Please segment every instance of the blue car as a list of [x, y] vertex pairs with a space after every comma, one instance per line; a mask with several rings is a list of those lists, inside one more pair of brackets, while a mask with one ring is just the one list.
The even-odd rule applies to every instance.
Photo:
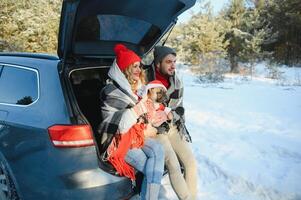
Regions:
[[63, 0], [58, 41], [58, 56], [24, 53], [0, 53], [0, 199], [19, 200], [44, 200], [81, 199], [96, 200], [107, 199], [111, 200], [128, 199], [138, 192], [129, 179], [120, 176], [102, 159], [103, 147], [96, 129], [101, 122], [99, 94], [107, 79], [107, 72], [114, 58], [113, 48], [115, 44], [122, 42], [141, 56], [146, 55], [162, 37], [166, 33], [173, 27], [179, 15], [194, 5], [196, 0], [71, 0]]

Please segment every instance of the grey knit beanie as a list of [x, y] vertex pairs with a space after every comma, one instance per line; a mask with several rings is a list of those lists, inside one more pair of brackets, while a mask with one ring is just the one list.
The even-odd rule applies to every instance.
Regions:
[[156, 46], [154, 50], [154, 63], [156, 64], [162, 61], [166, 55], [167, 56], [169, 54], [174, 54], [172, 55], [176, 56], [176, 54], [175, 50], [169, 47], [165, 46]]

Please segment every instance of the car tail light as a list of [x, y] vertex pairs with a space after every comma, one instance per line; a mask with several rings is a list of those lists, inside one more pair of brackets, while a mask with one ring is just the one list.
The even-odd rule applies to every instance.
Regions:
[[90, 126], [88, 125], [55, 125], [48, 128], [49, 135], [52, 142], [56, 147], [81, 147], [90, 146], [94, 145], [93, 134]]

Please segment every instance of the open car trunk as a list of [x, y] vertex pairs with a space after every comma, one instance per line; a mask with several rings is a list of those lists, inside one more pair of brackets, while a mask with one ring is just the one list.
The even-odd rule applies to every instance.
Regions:
[[118, 42], [124, 44], [129, 48], [137, 53], [141, 57], [151, 51], [154, 46], [175, 24], [179, 15], [194, 5], [197, 0], [125, 0], [64, 0], [61, 13], [58, 42], [58, 55], [61, 60], [60, 70], [66, 75], [71, 82], [71, 87], [66, 88], [74, 90], [68, 98], [72, 99], [76, 98], [77, 104], [70, 106], [74, 116], [75, 120], [79, 121], [81, 112], [90, 124], [94, 132], [97, 145], [101, 148], [97, 135], [97, 125], [101, 123], [99, 94], [106, 81], [109, 68], [115, 58], [114, 47]]
[[99, 160], [99, 164], [102, 169], [113, 174], [116, 172], [112, 168], [107, 162], [103, 162], [102, 155], [104, 150], [101, 144], [101, 136], [98, 132], [98, 127], [102, 120], [101, 111], [100, 93], [102, 89], [105, 85], [108, 78], [109, 65], [99, 65], [97, 66], [85, 66], [81, 68], [75, 68], [69, 72], [69, 79], [71, 83], [74, 96], [75, 96], [77, 104], [76, 103], [73, 105], [77, 111], [77, 119], [81, 119], [86, 123], [88, 122], [92, 128]]
[[88, 121], [92, 128], [95, 134], [98, 126], [101, 121], [100, 102], [100, 93], [101, 89], [105, 86], [106, 80], [108, 79], [107, 74], [110, 66], [98, 66], [96, 67], [89, 67], [78, 69], [72, 70], [70, 73], [70, 79], [75, 97], [76, 97], [77, 103], [82, 113]]
[[65, 75], [64, 80], [68, 79], [66, 85], [67, 94], [66, 98], [69, 98], [71, 103], [70, 107], [72, 114], [71, 120], [75, 120], [76, 123], [89, 123], [93, 129], [99, 161], [99, 166], [106, 171], [114, 174], [115, 170], [109, 165], [102, 161], [101, 154], [101, 137], [97, 131], [98, 126], [101, 122], [100, 99], [100, 93], [108, 78], [108, 71], [115, 57], [114, 46], [118, 43], [124, 44], [129, 48], [137, 53], [141, 57], [151, 51], [154, 46], [175, 24], [179, 15], [194, 5], [196, 0], [100, 0], [63, 0], [60, 23], [58, 42], [58, 55], [61, 60], [60, 71]]
[[[73, 93], [75, 97], [82, 116], [84, 116], [89, 123], [93, 131], [96, 144], [96, 148], [98, 153], [99, 167], [106, 172], [114, 175], [119, 176], [114, 168], [108, 162], [104, 162], [99, 151], [101, 148], [101, 135], [97, 132], [98, 126], [102, 121], [100, 106], [101, 106], [100, 93], [102, 89], [105, 85], [108, 78], [109, 65], [105, 65], [101, 66], [88, 66], [81, 68], [77, 68], [69, 72], [69, 80], [72, 86]], [[138, 172], [136, 175], [136, 186], [133, 188], [130, 184], [128, 189], [133, 191], [130, 194], [130, 196], [134, 195], [140, 191], [143, 177], [142, 173]]]

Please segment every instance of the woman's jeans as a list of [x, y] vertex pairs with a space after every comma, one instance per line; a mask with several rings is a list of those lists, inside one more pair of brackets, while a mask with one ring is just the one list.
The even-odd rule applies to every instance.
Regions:
[[143, 173], [144, 175], [141, 192], [141, 199], [154, 200], [158, 199], [161, 181], [163, 175], [164, 167], [164, 150], [162, 146], [159, 142], [155, 140], [150, 138], [146, 138], [144, 146], [140, 149], [136, 148], [129, 150], [125, 158], [126, 162], [132, 166], [137, 170]]

